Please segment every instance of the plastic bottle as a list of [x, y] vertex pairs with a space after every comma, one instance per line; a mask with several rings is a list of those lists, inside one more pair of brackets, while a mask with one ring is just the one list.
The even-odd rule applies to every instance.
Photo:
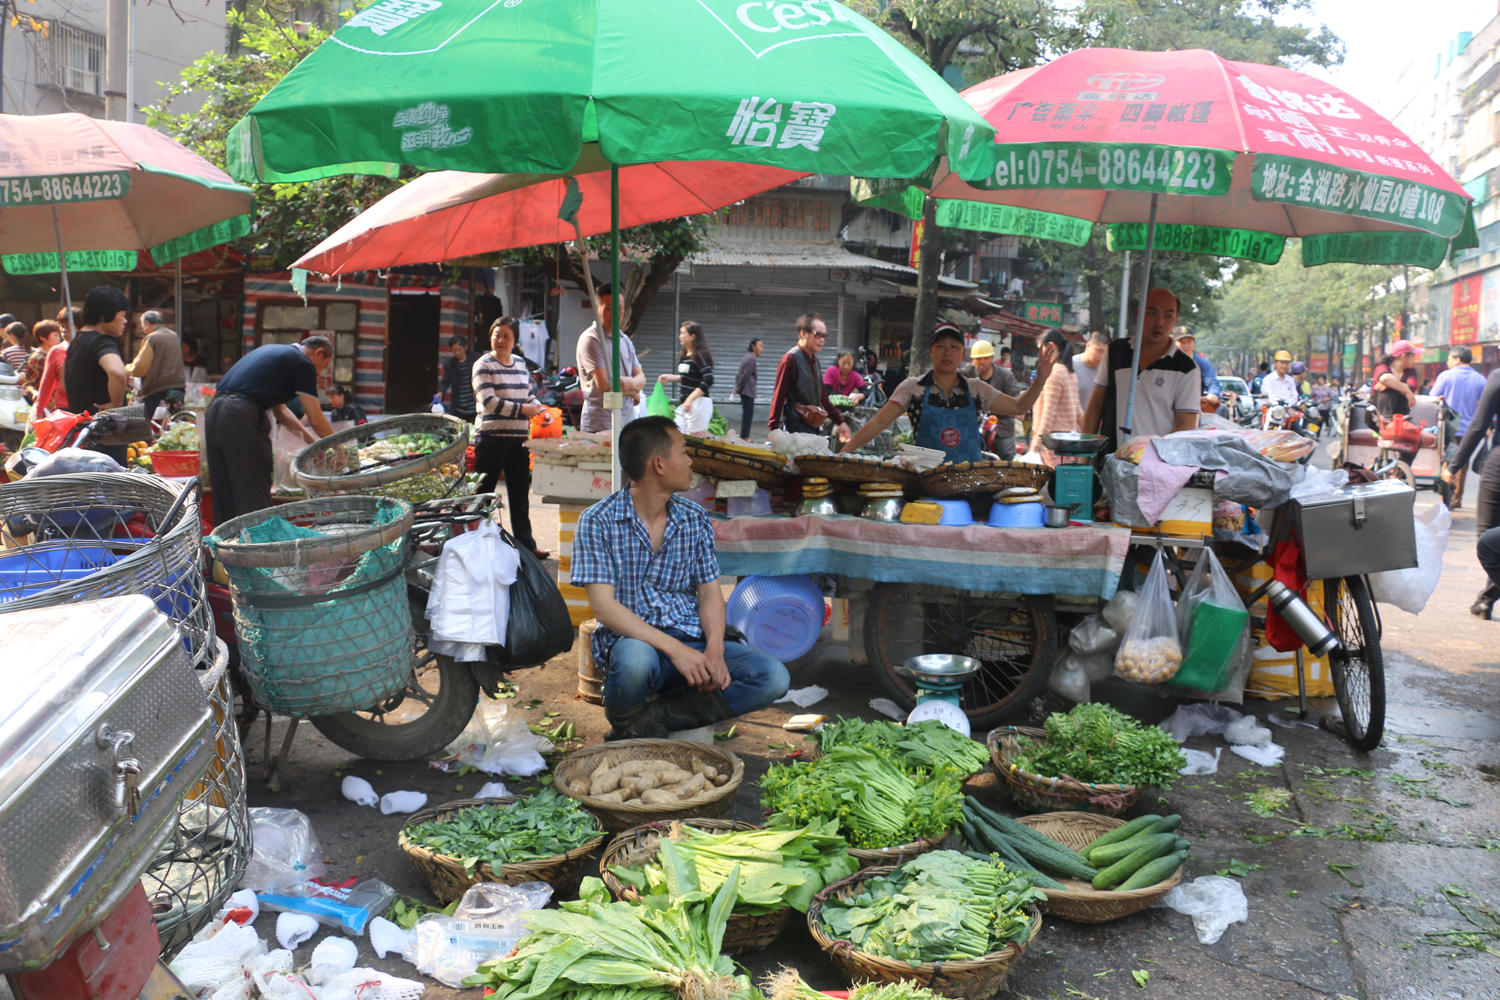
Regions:
[[431, 412], [440, 415], [445, 413], [446, 411], [441, 401], [441, 393], [432, 396], [432, 403]]

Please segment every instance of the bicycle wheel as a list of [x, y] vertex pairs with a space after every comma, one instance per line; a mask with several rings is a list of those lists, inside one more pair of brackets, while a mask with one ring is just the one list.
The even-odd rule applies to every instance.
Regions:
[[909, 711], [916, 704], [916, 691], [910, 679], [897, 670], [911, 656], [936, 653], [966, 655], [981, 661], [981, 670], [960, 690], [960, 703], [976, 733], [1025, 708], [1045, 688], [1055, 655], [1057, 630], [1051, 599], [1045, 596], [1004, 595], [917, 584], [878, 584], [871, 592], [865, 623], [865, 649], [884, 687], [899, 705]]
[[1385, 686], [1379, 629], [1374, 606], [1363, 577], [1325, 580], [1325, 606], [1331, 626], [1341, 645], [1341, 649], [1330, 655], [1331, 676], [1349, 740], [1356, 749], [1367, 752], [1378, 746], [1383, 735], [1385, 708]]

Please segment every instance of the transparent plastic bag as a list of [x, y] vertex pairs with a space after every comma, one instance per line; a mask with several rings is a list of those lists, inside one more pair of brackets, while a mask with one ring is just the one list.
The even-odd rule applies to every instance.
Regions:
[[1102, 613], [1106, 622], [1116, 633], [1123, 634], [1128, 627], [1135, 608], [1138, 597], [1135, 591], [1120, 589], [1105, 606]]
[[368, 923], [375, 917], [387, 912], [395, 898], [395, 892], [389, 885], [377, 879], [366, 879], [353, 884], [330, 885], [319, 882], [307, 881], [275, 891], [259, 893], [260, 906], [266, 911], [300, 914], [311, 917], [323, 925], [339, 929], [353, 936], [362, 935]]
[[1056, 657], [1048, 683], [1050, 690], [1075, 703], [1086, 703], [1090, 701], [1090, 682], [1085, 672], [1079, 655], [1070, 650], [1065, 650]]
[[1452, 517], [1447, 505], [1439, 503], [1415, 514], [1415, 538], [1418, 565], [1414, 567], [1371, 574], [1369, 578], [1371, 597], [1377, 602], [1389, 604], [1413, 614], [1419, 614], [1435, 590], [1441, 577], [1443, 557], [1447, 547]]
[[1102, 614], [1094, 614], [1086, 617], [1071, 630], [1068, 641], [1069, 648], [1080, 654], [1089, 654], [1113, 651], [1120, 641], [1119, 631], [1111, 628]]
[[511, 715], [505, 702], [482, 698], [468, 725], [447, 748], [448, 753], [457, 755], [457, 761], [493, 775], [533, 776], [547, 766], [540, 754], [552, 750], [553, 744], [545, 738], [532, 733], [524, 719], [517, 714]]
[[420, 919], [415, 928], [415, 964], [419, 971], [455, 988], [462, 986], [464, 978], [474, 974], [480, 964], [507, 955], [528, 931], [523, 922], [526, 913], [546, 907], [553, 890], [544, 882], [531, 882], [514, 886], [483, 882], [468, 889], [452, 917], [430, 914]]
[[1248, 902], [1242, 887], [1234, 878], [1210, 875], [1196, 878], [1192, 882], [1176, 886], [1165, 895], [1160, 904], [1192, 918], [1200, 943], [1210, 945], [1218, 942], [1231, 923], [1248, 921]]
[[1162, 554], [1158, 551], [1144, 584], [1138, 593], [1137, 603], [1115, 659], [1115, 673], [1122, 678], [1137, 683], [1158, 684], [1175, 676], [1182, 662], [1182, 651], [1177, 632], [1175, 615]]
[[298, 810], [256, 807], [247, 810], [252, 826], [253, 855], [241, 880], [241, 887], [262, 891], [289, 887], [310, 879], [319, 878], [326, 873], [320, 844], [308, 817]]
[[1211, 549], [1205, 548], [1177, 604], [1177, 629], [1183, 652], [1182, 666], [1169, 681], [1173, 686], [1213, 692], [1225, 687], [1229, 681], [1249, 625], [1249, 615], [1232, 582]]

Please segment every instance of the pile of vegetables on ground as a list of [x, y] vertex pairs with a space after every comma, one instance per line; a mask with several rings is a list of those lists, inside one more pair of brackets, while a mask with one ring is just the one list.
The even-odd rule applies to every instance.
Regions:
[[696, 892], [715, 893], [737, 867], [741, 874], [734, 912], [744, 914], [768, 913], [788, 906], [805, 913], [814, 895], [827, 885], [854, 873], [858, 866], [849, 855], [832, 819], [803, 829], [764, 829], [711, 833], [675, 823], [660, 841], [657, 858], [638, 867], [612, 866], [610, 870], [621, 882], [637, 887], [645, 904], [655, 906]]
[[530, 932], [510, 956], [482, 964], [464, 985], [493, 987], [493, 1000], [750, 1000], [753, 994], [748, 978], [734, 976], [734, 961], [721, 954], [724, 931], [739, 890], [740, 873], [736, 868], [712, 897], [696, 891], [659, 908], [624, 902], [611, 903], [602, 881], [584, 878], [577, 901], [562, 902], [558, 909], [533, 911], [524, 918]]
[[839, 832], [854, 849], [872, 849], [896, 846], [945, 835], [960, 819], [963, 797], [961, 789], [967, 773], [941, 763], [931, 771], [908, 771], [888, 755], [860, 747], [836, 746], [814, 761], [771, 766], [761, 783], [763, 804], [772, 814], [768, 824], [775, 827], [804, 827], [836, 818]]
[[858, 951], [908, 962], [925, 963], [975, 960], [1029, 939], [1035, 917], [1031, 907], [1045, 899], [1026, 876], [994, 858], [980, 860], [955, 851], [935, 851], [906, 862], [887, 875], [872, 876], [862, 884], [860, 892], [845, 899], [827, 898], [818, 918], [828, 936], [850, 942]]
[[[903, 981], [889, 984], [865, 983], [852, 987], [848, 992], [849, 1000], [944, 1000], [941, 996], [911, 981]], [[764, 978], [762, 982], [763, 995], [768, 1000], [828, 1000], [826, 995], [816, 990], [804, 981], [796, 971], [785, 968]]]
[[982, 770], [989, 763], [989, 753], [984, 745], [935, 720], [927, 720], [903, 725], [885, 720], [871, 721], [853, 718], [823, 725], [818, 734], [821, 747], [825, 752], [837, 747], [862, 748], [897, 760], [909, 771], [930, 771], [945, 765], [966, 776]]
[[1097, 784], [1131, 784], [1169, 789], [1187, 762], [1176, 740], [1157, 726], [1143, 726], [1121, 712], [1100, 703], [1086, 703], [1075, 706], [1069, 713], [1052, 713], [1045, 721], [1046, 743], [1040, 743], [1024, 737], [1020, 739], [1018, 751], [1011, 760], [1021, 770], [1048, 777], [1071, 777], [1081, 782]]
[[696, 802], [728, 783], [729, 775], [701, 760], [695, 760], [687, 769], [671, 760], [637, 759], [618, 764], [602, 763], [585, 779], [579, 779], [564, 790], [569, 794], [579, 798], [587, 796], [596, 802], [667, 806], [673, 807]]
[[600, 836], [595, 818], [583, 810], [577, 801], [548, 789], [506, 806], [476, 806], [465, 808], [446, 819], [420, 823], [401, 834], [404, 843], [428, 849], [437, 854], [461, 859], [467, 871], [487, 862], [497, 872], [502, 864], [537, 860], [567, 853]]

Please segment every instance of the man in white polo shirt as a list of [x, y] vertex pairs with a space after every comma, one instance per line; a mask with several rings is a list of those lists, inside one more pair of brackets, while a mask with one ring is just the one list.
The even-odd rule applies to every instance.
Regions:
[[[1200, 410], [1201, 376], [1195, 360], [1177, 348], [1171, 335], [1178, 316], [1178, 301], [1174, 293], [1164, 288], [1153, 288], [1146, 297], [1144, 333], [1130, 436], [1163, 436], [1175, 431], [1196, 429]], [[1102, 433], [1112, 439], [1111, 449], [1124, 443], [1124, 428], [1129, 397], [1129, 376], [1134, 348], [1132, 340], [1115, 340], [1095, 374], [1095, 387], [1084, 413], [1081, 431]]]

